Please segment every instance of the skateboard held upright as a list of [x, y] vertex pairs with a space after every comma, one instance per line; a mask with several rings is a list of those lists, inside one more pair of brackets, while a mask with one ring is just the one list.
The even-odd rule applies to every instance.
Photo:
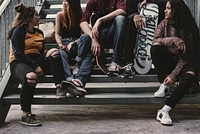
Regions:
[[144, 22], [144, 26], [143, 28], [138, 30], [136, 40], [135, 56], [134, 63], [134, 67], [137, 73], [141, 74], [145, 74], [148, 73], [151, 68], [152, 62], [150, 51], [152, 45], [153, 37], [154, 39], [154, 34], [158, 24], [158, 18], [159, 12], [158, 5], [153, 3], [148, 3], [142, 7], [140, 12], [140, 16], [141, 16]]

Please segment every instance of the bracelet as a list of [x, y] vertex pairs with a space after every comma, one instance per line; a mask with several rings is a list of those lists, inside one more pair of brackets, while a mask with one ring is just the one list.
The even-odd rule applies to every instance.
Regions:
[[61, 43], [62, 45], [62, 42], [57, 43], [58, 45], [59, 48]]
[[60, 42], [56, 44], [58, 44], [58, 45], [62, 43], [63, 42]]

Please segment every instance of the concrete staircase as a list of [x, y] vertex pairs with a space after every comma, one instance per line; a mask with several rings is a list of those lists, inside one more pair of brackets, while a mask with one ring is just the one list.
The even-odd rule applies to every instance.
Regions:
[[[53, 83], [53, 79], [51, 74], [46, 76], [39, 79], [39, 83], [35, 91], [35, 95], [34, 97], [33, 104], [52, 105], [56, 105], [60, 104], [65, 105], [69, 104], [70, 105], [76, 104], [77, 105], [89, 105], [120, 104], [142, 104], [140, 103], [147, 104], [164, 104], [166, 98], [154, 98], [153, 93], [158, 89], [159, 83], [153, 69], [149, 74], [143, 75], [136, 74], [131, 80], [127, 78], [123, 79], [119, 77], [110, 77], [103, 75], [99, 69], [95, 66], [91, 77], [89, 81], [86, 86], [88, 93], [85, 97], [81, 98], [76, 98], [56, 99], [55, 92], [55, 87]], [[20, 94], [19, 96], [20, 88], [20, 84], [14, 79], [10, 75], [9, 69], [8, 69], [4, 78], [5, 83], [4, 87], [0, 87], [5, 89], [0, 94], [2, 96], [0, 100], [0, 123], [4, 122], [7, 114], [11, 105], [16, 104], [20, 104]], [[55, 14], [62, 9], [60, 7], [62, 0], [46, 0], [43, 4], [41, 8], [40, 14], [42, 22], [55, 22]], [[196, 103], [200, 103], [200, 94], [193, 94], [183, 98], [180, 103], [192, 104]], [[56, 43], [52, 42], [50, 47], [56, 47]], [[54, 4], [58, 8], [52, 8]], [[48, 49], [48, 47], [45, 48]]]

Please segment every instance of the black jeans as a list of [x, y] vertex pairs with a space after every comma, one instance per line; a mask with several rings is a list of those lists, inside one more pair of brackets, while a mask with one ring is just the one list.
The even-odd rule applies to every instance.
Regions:
[[[158, 76], [158, 79], [160, 83], [163, 83], [164, 79], [172, 72], [176, 65], [178, 61], [174, 59], [172, 54], [163, 46], [159, 45], [154, 45], [156, 46], [152, 46], [151, 50], [151, 54], [154, 66], [155, 66], [156, 72]], [[166, 100], [166, 105], [170, 106], [171, 108], [175, 107], [175, 106], [188, 91], [197, 78], [198, 73], [196, 71], [194, 68], [188, 65], [185, 65], [181, 71], [179, 75], [179, 83], [178, 85], [171, 96]], [[188, 71], [194, 72], [195, 75], [193, 75], [186, 72], [190, 72]]]
[[127, 18], [125, 30], [124, 43], [124, 63], [125, 65], [130, 63], [134, 63], [135, 54], [134, 51], [136, 39], [137, 33], [137, 28], [136, 28], [134, 23], [132, 19], [128, 18]]
[[[15, 78], [19, 80], [22, 85], [22, 87], [20, 91], [20, 96], [21, 110], [27, 112], [31, 112], [31, 104], [33, 99], [35, 86], [30, 86], [27, 82], [27, 80], [26, 75], [31, 72], [34, 72], [34, 69], [29, 65], [22, 62], [14, 61], [10, 63], [10, 67], [11, 75]], [[47, 74], [52, 73], [54, 77], [55, 83], [56, 84], [62, 83], [61, 82], [63, 79], [64, 81], [64, 74], [62, 62], [60, 57], [54, 58], [50, 57], [47, 59], [45, 59], [45, 55], [40, 55], [37, 59], [37, 61], [39, 65], [42, 69], [45, 74]]]
[[175, 67], [178, 61], [179, 60], [175, 60], [172, 54], [170, 53], [169, 52], [164, 46], [158, 45], [156, 45], [151, 47], [151, 53], [152, 61], [156, 69], [156, 72], [158, 76], [158, 81], [161, 83], [163, 83], [164, 79], [170, 74]]

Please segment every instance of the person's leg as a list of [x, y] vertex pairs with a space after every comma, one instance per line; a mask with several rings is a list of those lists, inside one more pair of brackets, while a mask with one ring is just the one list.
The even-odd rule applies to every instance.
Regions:
[[91, 53], [88, 53], [87, 55], [83, 60], [79, 70], [76, 76], [76, 79], [79, 79], [82, 83], [84, 87], [86, 83], [89, 78], [93, 67], [94, 61], [93, 57]]
[[195, 70], [192, 68], [186, 65], [183, 69], [183, 71], [181, 73], [180, 80], [179, 78], [179, 83], [175, 90], [173, 92], [171, 96], [169, 97], [171, 98], [167, 98], [166, 103], [166, 105], [171, 106], [169, 107], [174, 108], [177, 103], [182, 99], [185, 94], [187, 94], [190, 88], [195, 81], [197, 77], [196, 78]]
[[125, 33], [124, 40], [124, 59], [123, 66], [124, 64], [123, 68], [124, 70], [121, 76], [123, 78], [133, 78], [134, 74], [135, 76], [134, 63], [135, 54], [134, 52], [136, 39], [137, 33], [137, 28], [136, 28], [134, 23], [132, 19], [131, 18], [127, 18]]
[[160, 121], [162, 124], [167, 125], [172, 125], [172, 121], [169, 115], [169, 112], [172, 111], [170, 110], [176, 106], [176, 105], [183, 97], [188, 91], [194, 82], [195, 82], [196, 78], [194, 69], [187, 66], [183, 69], [182, 73], [181, 78], [179, 82], [179, 84], [170, 97], [171, 98], [167, 98], [166, 102], [163, 108], [159, 110], [158, 111], [156, 119]]
[[62, 50], [59, 50], [63, 65], [64, 71], [65, 79], [69, 81], [72, 79], [72, 76], [69, 63], [70, 61], [70, 57], [71, 59], [70, 54], [70, 53], [66, 51]]
[[20, 95], [21, 107], [22, 111], [26, 112], [31, 113], [31, 105], [34, 93], [34, 90], [37, 83], [37, 76], [34, 72], [34, 71], [29, 65], [22, 63], [17, 63], [12, 66], [11, 64], [11, 75], [17, 79], [19, 80], [22, 85], [21, 92], [20, 90]]
[[[53, 75], [55, 83], [56, 89], [56, 96], [58, 99], [61, 98], [65, 98], [66, 96], [66, 92], [63, 88], [62, 90], [61, 83], [64, 79], [65, 80], [63, 64], [63, 62], [61, 58], [61, 56], [58, 49], [52, 48], [54, 49], [50, 49], [47, 53], [45, 57], [40, 59], [40, 61], [44, 60], [46, 57], [46, 62], [44, 61], [40, 64], [44, 64], [42, 66], [44, 70], [49, 70]], [[63, 54], [65, 54], [64, 51]], [[67, 67], [66, 70], [68, 70]]]
[[68, 92], [75, 97], [82, 97], [88, 92], [85, 89], [85, 85], [87, 81], [90, 76], [91, 70], [92, 72], [93, 62], [94, 64], [93, 58], [91, 53], [88, 53], [88, 54], [83, 60], [79, 70], [75, 78], [70, 81], [63, 81], [62, 83], [62, 87], [66, 88], [67, 92]]
[[135, 44], [136, 40], [137, 32], [137, 28], [136, 28], [134, 23], [132, 19], [127, 18], [127, 20], [124, 39], [124, 64], [126, 65], [132, 63], [134, 63], [135, 54], [134, 53]]
[[77, 45], [77, 55], [75, 59], [76, 61], [81, 63], [82, 61], [87, 55], [91, 50], [90, 47], [91, 49], [91, 39], [89, 35], [88, 34], [84, 34], [80, 37], [80, 41]]
[[172, 54], [169, 53], [163, 46], [159, 45], [153, 45], [151, 49], [151, 54], [153, 62], [158, 78], [158, 80], [161, 84], [158, 90], [154, 93], [154, 97], [165, 97], [166, 94], [169, 93], [170, 89], [170, 85], [167, 85], [163, 83], [164, 79], [168, 76], [167, 75], [171, 73], [171, 72], [175, 67], [177, 63], [177, 61], [173, 58]]
[[61, 56], [58, 49], [54, 49], [54, 48], [48, 51], [46, 55], [41, 57], [38, 62], [41, 63], [38, 65], [41, 65], [42, 69], [43, 69], [45, 74], [50, 73], [52, 73], [54, 78], [55, 84], [55, 85], [59, 85], [64, 79], [65, 81], [64, 70], [64, 69], [62, 61]]
[[22, 116], [22, 120], [21, 123], [26, 125], [33, 126], [39, 126], [41, 125], [40, 121], [35, 118], [35, 115], [32, 114], [31, 107], [32, 102], [34, 94], [34, 90], [37, 83], [37, 76], [34, 71], [29, 65], [22, 63], [11, 63], [11, 75], [17, 79], [19, 80], [22, 85], [22, 87], [20, 91], [20, 101], [21, 109], [23, 112]]
[[112, 62], [114, 62], [118, 64], [119, 65], [120, 63], [122, 51], [124, 38], [125, 28], [126, 20], [125, 16], [119, 15], [120, 16], [116, 16], [110, 28], [107, 33], [107, 39], [113, 39], [113, 49]]
[[153, 45], [151, 48], [151, 53], [152, 61], [155, 67], [156, 72], [158, 76], [158, 81], [161, 83], [163, 83], [164, 79], [168, 76], [166, 75], [171, 73], [171, 72], [175, 67], [177, 63], [177, 61], [173, 58], [172, 54], [171, 54], [161, 45]]
[[91, 50], [91, 39], [89, 35], [88, 34], [84, 34], [80, 37], [80, 41], [75, 45], [77, 45], [76, 48], [77, 54], [75, 58], [76, 62], [75, 68], [73, 70], [73, 76], [76, 76], [78, 72], [83, 59], [86, 57], [87, 53], [89, 53]]

